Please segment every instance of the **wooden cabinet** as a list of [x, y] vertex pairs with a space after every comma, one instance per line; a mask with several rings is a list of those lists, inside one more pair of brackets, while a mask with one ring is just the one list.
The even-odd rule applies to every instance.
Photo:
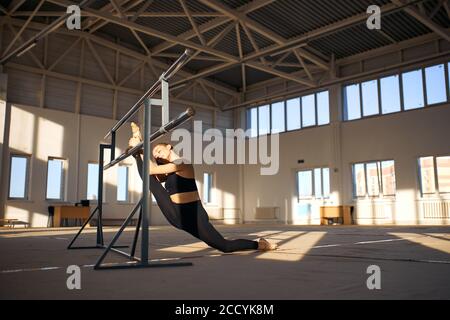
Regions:
[[90, 207], [88, 206], [55, 206], [54, 209], [54, 227], [61, 227], [61, 223], [63, 219], [80, 219], [84, 221], [89, 217], [90, 213]]
[[353, 224], [353, 206], [325, 206], [320, 208], [320, 213], [321, 225], [328, 225], [330, 220], [336, 221], [336, 220], [340, 223], [344, 225], [349, 225]]

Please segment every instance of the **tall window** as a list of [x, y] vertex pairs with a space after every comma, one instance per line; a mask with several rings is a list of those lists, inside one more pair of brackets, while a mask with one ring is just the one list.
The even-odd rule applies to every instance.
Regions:
[[[344, 86], [343, 90], [344, 104], [344, 120], [348, 121], [379, 114], [389, 114], [406, 110], [411, 110], [423, 108], [427, 106], [444, 103], [448, 101], [450, 86], [450, 63], [436, 65], [421, 69], [405, 72], [401, 74], [393, 75], [370, 81]], [[448, 75], [446, 75], [446, 66], [448, 70]]]
[[302, 97], [301, 101], [302, 107], [302, 125], [303, 127], [307, 127], [316, 125], [316, 121], [315, 100], [315, 96], [314, 94]]
[[255, 137], [259, 135], [263, 135], [281, 133], [287, 131], [297, 130], [306, 127], [326, 125], [330, 123], [329, 91], [324, 91], [285, 101], [280, 101], [272, 104], [247, 109], [246, 114], [246, 128], [250, 130], [250, 137]]
[[400, 86], [400, 79], [398, 75], [387, 77], [380, 79], [381, 93], [381, 97], [382, 113], [385, 114], [393, 113], [401, 111]]
[[285, 106], [284, 101], [282, 102], [275, 103], [271, 105], [272, 121], [272, 127], [271, 125], [272, 130], [272, 134], [280, 133], [285, 131]]
[[410, 110], [424, 107], [425, 103], [424, 98], [423, 81], [422, 74], [422, 70], [416, 70], [402, 74], [403, 87], [403, 91], [404, 109], [406, 110]]
[[297, 130], [301, 128], [301, 118], [300, 105], [300, 101], [299, 97], [294, 99], [288, 100], [286, 103], [287, 125], [287, 129], [288, 131]]
[[445, 73], [445, 64], [433, 66], [425, 69], [425, 74], [427, 94], [427, 105], [442, 103], [447, 101], [447, 93]]
[[393, 160], [387, 161], [377, 161], [365, 163], [358, 163], [353, 165], [353, 188], [355, 197], [377, 197], [381, 195], [386, 196], [395, 196], [396, 192], [395, 169], [395, 164]]
[[247, 110], [247, 129], [249, 129], [251, 130], [250, 137], [257, 137], [258, 135], [258, 109], [256, 108], [252, 108]]
[[48, 158], [47, 175], [47, 184], [46, 199], [51, 200], [64, 200], [64, 187], [65, 183], [64, 179], [65, 161], [64, 159], [52, 158]]
[[11, 155], [10, 162], [10, 170], [9, 193], [9, 199], [28, 199], [29, 170], [29, 163], [30, 157], [21, 155]]
[[361, 106], [360, 87], [359, 83], [354, 85], [349, 85], [344, 88], [344, 106], [345, 120], [353, 120], [361, 118]]
[[87, 188], [87, 199], [90, 200], [97, 200], [98, 198], [98, 181], [99, 165], [96, 163], [89, 163], [88, 166]]
[[329, 124], [330, 122], [330, 118], [329, 97], [329, 91], [323, 91], [325, 92], [318, 93], [317, 96], [317, 103], [318, 125], [322, 125]]
[[429, 157], [425, 157], [419, 158], [419, 171], [421, 191], [422, 195], [426, 194], [445, 193], [450, 193], [450, 156], [433, 157], [431, 156]]
[[258, 120], [259, 135], [265, 135], [270, 133], [270, 105], [267, 105], [259, 107], [258, 111], [258, 115], [259, 121]]
[[117, 171], [117, 201], [120, 202], [128, 202], [129, 200], [128, 184], [129, 178], [128, 180], [129, 172], [129, 167], [125, 165], [119, 165]]
[[378, 80], [373, 80], [371, 81], [363, 82], [361, 85], [362, 90], [363, 110], [363, 116], [369, 116], [379, 114], [378, 87]]
[[330, 194], [330, 181], [329, 168], [318, 168], [310, 170], [302, 170], [297, 173], [298, 195], [298, 200], [317, 198], [315, 199], [325, 198], [329, 198]]
[[207, 204], [208, 204], [212, 203], [212, 189], [213, 177], [212, 173], [204, 173], [203, 180], [203, 202]]

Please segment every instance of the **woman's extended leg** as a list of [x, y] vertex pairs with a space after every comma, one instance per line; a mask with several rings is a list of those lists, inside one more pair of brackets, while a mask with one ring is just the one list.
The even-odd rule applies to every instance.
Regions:
[[197, 211], [198, 234], [198, 238], [203, 241], [210, 246], [223, 252], [228, 253], [237, 251], [250, 250], [254, 250], [258, 249], [258, 242], [250, 240], [243, 239], [229, 240], [225, 239], [214, 227], [209, 221], [209, 218], [207, 213], [200, 202], [198, 205], [199, 207]]
[[[181, 229], [182, 227], [181, 218], [179, 214], [175, 208], [171, 200], [169, 195], [165, 189], [161, 184], [154, 176], [150, 176], [150, 191], [154, 196], [156, 201], [162, 212], [168, 221], [176, 228]], [[135, 158], [141, 179], [143, 179], [143, 162], [139, 154]]]

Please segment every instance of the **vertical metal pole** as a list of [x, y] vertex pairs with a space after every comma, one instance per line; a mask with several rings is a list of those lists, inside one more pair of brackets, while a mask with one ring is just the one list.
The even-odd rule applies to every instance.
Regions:
[[162, 107], [162, 126], [166, 125], [169, 121], [169, 85], [167, 81], [163, 80], [162, 81], [161, 91]]
[[103, 192], [103, 188], [104, 158], [104, 149], [110, 146], [102, 144], [100, 146], [99, 158], [98, 169], [98, 184], [97, 199], [98, 203], [97, 204], [98, 208], [97, 223], [97, 246], [104, 246], [102, 219]]
[[150, 172], [149, 168], [150, 158], [150, 145], [151, 123], [151, 105], [149, 99], [146, 99], [144, 107], [144, 136], [143, 149], [144, 153], [143, 166], [143, 181], [142, 204], [141, 234], [141, 264], [148, 264], [148, 218], [151, 213], [151, 203], [149, 198], [150, 194], [150, 180], [149, 176]]
[[110, 160], [111, 162], [115, 159], [115, 155], [116, 139], [116, 131], [113, 131], [111, 135], [111, 139], [110, 154]]

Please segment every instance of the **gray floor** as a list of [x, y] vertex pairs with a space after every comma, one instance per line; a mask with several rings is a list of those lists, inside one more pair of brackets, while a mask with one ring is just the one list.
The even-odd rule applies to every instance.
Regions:
[[[179, 268], [160, 268], [131, 270], [95, 271], [92, 267], [101, 252], [100, 250], [66, 250], [66, 246], [76, 231], [72, 228], [62, 229], [36, 229], [0, 230], [0, 299], [198, 299], [396, 299], [450, 299], [450, 227], [385, 227], [337, 226], [315, 227], [274, 225], [245, 225], [241, 226], [218, 226], [219, 231], [226, 237], [255, 239], [264, 236], [280, 244], [280, 250], [266, 253], [250, 252], [223, 254], [208, 247], [186, 233], [169, 227], [150, 228], [151, 259], [178, 259], [193, 262], [194, 266]], [[66, 284], [68, 276], [66, 270], [69, 265], [81, 266], [81, 290], [68, 290]], [[369, 290], [366, 283], [369, 276], [366, 268], [375, 264], [381, 268], [381, 290]], [[95, 237], [94, 229], [90, 229], [79, 244], [93, 244]], [[130, 244], [134, 229], [127, 229], [121, 240], [121, 244]], [[124, 258], [112, 253], [106, 260], [111, 263], [124, 262]], [[107, 227], [104, 234], [107, 241], [111, 239], [116, 229]]]

